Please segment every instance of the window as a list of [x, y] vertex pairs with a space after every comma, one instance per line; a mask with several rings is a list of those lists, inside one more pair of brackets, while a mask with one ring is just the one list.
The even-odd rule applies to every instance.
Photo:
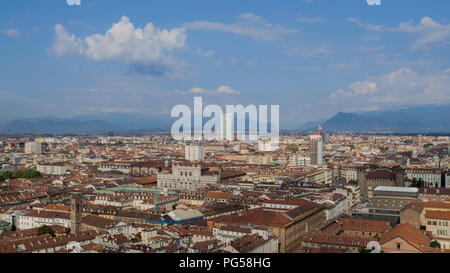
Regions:
[[401, 247], [401, 243], [397, 243], [397, 249], [400, 249]]

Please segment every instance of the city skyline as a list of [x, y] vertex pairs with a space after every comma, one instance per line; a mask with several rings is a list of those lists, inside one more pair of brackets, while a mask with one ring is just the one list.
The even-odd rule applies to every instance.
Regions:
[[188, 3], [181, 1], [159, 2], [136, 1], [131, 5], [122, 1], [82, 1], [80, 5], [68, 5], [65, 0], [40, 2], [5, 1], [0, 12], [0, 60], [0, 123], [21, 118], [57, 117], [62, 118], [113, 113], [134, 114], [149, 118], [170, 115], [170, 109], [178, 103], [191, 104], [193, 96], [202, 95], [207, 104], [280, 104], [280, 128], [297, 128], [306, 122], [328, 119], [339, 112], [360, 112], [396, 109], [419, 105], [449, 105], [448, 86], [450, 82], [449, 58], [450, 24], [447, 12], [450, 5], [447, 1], [435, 1], [432, 6], [426, 1], [414, 1], [407, 4], [396, 1], [382, 1], [382, 6], [370, 6], [363, 0], [341, 1], [286, 1], [281, 5], [267, 1], [241, 3], [236, 1], [219, 2], [199, 1]]

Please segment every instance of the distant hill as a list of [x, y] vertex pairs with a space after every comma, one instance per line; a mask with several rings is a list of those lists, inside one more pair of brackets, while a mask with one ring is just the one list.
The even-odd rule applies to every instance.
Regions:
[[[161, 115], [149, 117], [137, 114], [115, 113], [107, 113], [109, 114], [88, 115], [80, 116], [68, 119], [63, 119], [52, 117], [28, 119], [19, 119], [0, 126], [0, 133], [5, 134], [9, 132], [13, 134], [88, 134], [107, 133], [111, 132], [122, 133], [165, 132], [170, 132], [173, 123], [178, 118], [171, 118], [170, 115]], [[246, 117], [245, 124], [246, 128], [249, 128], [249, 119]], [[203, 118], [203, 126], [204, 124], [212, 118]], [[237, 117], [235, 116], [234, 126], [237, 130]], [[268, 131], [271, 127], [271, 123], [267, 123]]]
[[[300, 128], [301, 131], [316, 131], [319, 124], [327, 131], [382, 132], [405, 133], [450, 133], [450, 105], [445, 106], [418, 106], [398, 110], [357, 113], [347, 113], [341, 112], [327, 120], [307, 123]], [[0, 125], [0, 133], [7, 134], [9, 131], [13, 134], [89, 134], [114, 132], [119, 133], [136, 133], [162, 131], [168, 132], [176, 118], [172, 118], [168, 115], [161, 115], [149, 117], [137, 114], [109, 113], [111, 114], [88, 115], [67, 119], [63, 119], [51, 117], [30, 119], [19, 119]], [[210, 118], [203, 118], [204, 125]], [[246, 117], [246, 129], [249, 121]], [[267, 128], [271, 127], [269, 122]]]
[[313, 131], [317, 129], [319, 125], [320, 125], [326, 122], [327, 120], [328, 119], [323, 119], [325, 120], [317, 121], [308, 122], [302, 125], [299, 129], [302, 130], [313, 130]]
[[4, 125], [0, 132], [5, 133], [10, 132], [14, 134], [67, 134], [90, 133], [96, 133], [107, 132], [117, 130], [121, 127], [110, 124], [106, 122], [97, 120], [95, 121], [85, 121], [65, 120], [43, 119], [41, 120], [16, 120], [11, 122]]
[[411, 133], [416, 133], [437, 132], [446, 133], [450, 132], [450, 106], [418, 106], [405, 109], [386, 111], [381, 111], [362, 113], [346, 113], [340, 112], [322, 124], [324, 130], [331, 131], [348, 131], [365, 132], [369, 131], [374, 132], [388, 132]]
[[61, 119], [52, 117], [31, 119], [21, 119], [15, 120], [0, 126], [0, 133], [25, 134], [84, 134], [105, 133], [113, 131], [118, 133], [123, 132], [165, 131], [170, 130], [171, 123], [170, 116], [146, 118], [138, 116], [126, 114], [107, 114], [96, 116], [83, 116], [67, 119]]

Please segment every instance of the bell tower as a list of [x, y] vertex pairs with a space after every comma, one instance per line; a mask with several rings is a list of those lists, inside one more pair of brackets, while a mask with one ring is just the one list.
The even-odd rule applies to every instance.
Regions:
[[72, 196], [71, 205], [71, 232], [72, 234], [76, 234], [80, 232], [81, 230], [81, 221], [82, 217], [81, 206], [81, 197], [79, 194], [75, 194]]

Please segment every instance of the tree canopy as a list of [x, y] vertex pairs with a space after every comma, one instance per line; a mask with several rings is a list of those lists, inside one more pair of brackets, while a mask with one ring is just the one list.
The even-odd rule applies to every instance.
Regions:
[[357, 181], [353, 179], [349, 181], [348, 184], [355, 185], [357, 184]]
[[19, 170], [15, 172], [9, 171], [0, 172], [0, 181], [3, 181], [8, 179], [11, 178], [11, 179], [18, 178], [32, 179], [33, 178], [41, 177], [41, 173], [36, 170], [28, 169], [26, 170]]
[[423, 188], [425, 184], [424, 180], [422, 178], [416, 179], [418, 178], [413, 178], [411, 184], [411, 186], [409, 187]]
[[292, 152], [297, 152], [299, 151], [299, 147], [296, 145], [289, 145], [288, 144], [287, 149]]
[[441, 246], [439, 242], [435, 240], [430, 242], [430, 247], [435, 248], [441, 248]]
[[38, 228], [38, 232], [37, 234], [38, 236], [46, 234], [50, 234], [53, 238], [55, 235], [55, 231], [50, 227], [46, 225], [44, 225]]

